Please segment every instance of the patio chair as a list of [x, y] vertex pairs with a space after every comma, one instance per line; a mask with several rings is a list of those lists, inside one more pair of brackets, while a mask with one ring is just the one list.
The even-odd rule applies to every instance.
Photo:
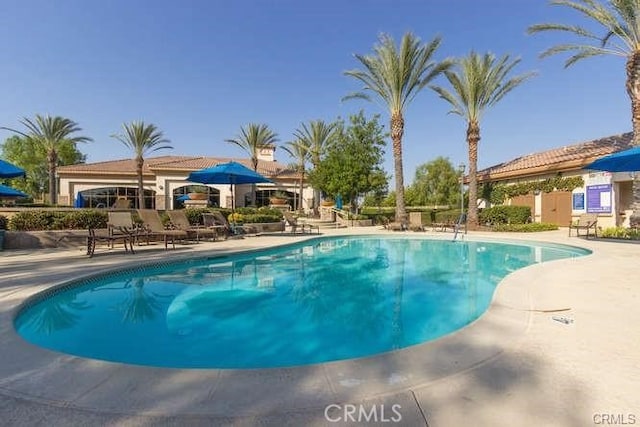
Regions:
[[319, 226], [303, 222], [298, 222], [297, 218], [296, 218], [289, 212], [283, 212], [283, 216], [286, 222], [291, 228], [294, 235], [299, 228], [304, 235], [306, 229], [311, 233], [315, 227], [318, 234], [320, 234], [319, 230]]
[[216, 232], [216, 235], [222, 234], [227, 238], [230, 232], [229, 226], [221, 221], [212, 213], [202, 213], [203, 225], [205, 228], [213, 230]]
[[128, 234], [111, 235], [108, 231], [97, 231], [93, 228], [88, 228], [87, 247], [87, 255], [91, 258], [94, 254], [96, 246], [98, 242], [106, 242], [111, 250], [115, 241], [122, 240], [125, 248], [125, 252], [131, 251], [132, 255], [134, 253], [132, 237]]
[[236, 224], [230, 224], [226, 217], [219, 211], [214, 211], [209, 215], [212, 215], [216, 224], [223, 227], [222, 228], [227, 239], [228, 238], [233, 236], [237, 237], [241, 237], [245, 234], [255, 233], [255, 235], [256, 230], [251, 228]]
[[461, 213], [458, 217], [454, 222], [450, 222], [444, 225], [442, 231], [447, 231], [447, 229], [451, 229], [451, 231], [457, 234], [461, 231], [464, 226], [464, 233], [467, 234], [467, 217], [466, 213]]
[[112, 206], [112, 209], [130, 209], [131, 207], [131, 201], [127, 199], [123, 198], [118, 198], [114, 203]]
[[571, 231], [572, 229], [576, 230], [576, 236], [579, 237], [580, 235], [580, 230], [586, 230], [586, 238], [589, 239], [589, 230], [593, 228], [594, 235], [597, 239], [597, 221], [598, 217], [597, 214], [589, 213], [585, 213], [587, 214], [582, 214], [576, 222], [571, 222], [569, 225], [569, 237], [571, 237]]
[[168, 250], [168, 242], [170, 240], [174, 249], [175, 249], [175, 239], [186, 239], [188, 236], [186, 231], [173, 229], [174, 230], [168, 230], [164, 228], [160, 216], [156, 210], [146, 209], [138, 209], [137, 212], [145, 227], [152, 235], [160, 236], [164, 239], [165, 250]]
[[131, 212], [108, 212], [108, 221], [107, 226], [109, 235], [114, 236], [123, 235], [127, 235], [131, 237], [131, 241], [140, 244], [140, 238], [145, 238], [148, 245], [149, 243], [149, 234], [147, 230], [141, 227], [133, 221], [133, 218]]
[[383, 217], [382, 221], [384, 229], [386, 229], [392, 231], [404, 231], [406, 230], [406, 226], [403, 222], [389, 221], [388, 217]]
[[415, 231], [425, 231], [425, 229], [424, 225], [422, 221], [422, 213], [420, 212], [410, 212], [409, 215], [409, 229]]
[[189, 235], [195, 235], [197, 243], [199, 240], [200, 236], [209, 236], [216, 240], [218, 232], [215, 229], [207, 228], [203, 226], [198, 226], [190, 224], [189, 220], [183, 210], [172, 210], [167, 212], [169, 217], [172, 224], [176, 229], [185, 231]]

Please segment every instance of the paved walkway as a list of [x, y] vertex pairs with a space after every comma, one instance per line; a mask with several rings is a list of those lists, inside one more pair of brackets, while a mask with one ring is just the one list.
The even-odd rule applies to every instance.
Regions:
[[[140, 248], [134, 257], [120, 250], [97, 249], [95, 258], [88, 259], [81, 249], [0, 252], [0, 347], [0, 418], [4, 425], [123, 425], [130, 426], [181, 425], [358, 425], [350, 419], [377, 419], [379, 425], [389, 425], [468, 426], [577, 426], [606, 424], [607, 419], [640, 423], [640, 329], [639, 288], [640, 244], [566, 238], [566, 231], [524, 234], [469, 233], [467, 240], [526, 239], [576, 245], [594, 250], [590, 256], [534, 265], [511, 274], [499, 285], [490, 309], [472, 325], [436, 341], [373, 357], [294, 368], [255, 370], [189, 370], [150, 368], [98, 361], [56, 353], [30, 345], [15, 334], [12, 323], [17, 307], [30, 295], [73, 277], [140, 262], [249, 249], [288, 243], [305, 237], [275, 235], [181, 246], [176, 251], [164, 252], [159, 245]], [[374, 228], [323, 230], [324, 235], [375, 233], [391, 234]], [[451, 234], [398, 232], [408, 237], [451, 238]], [[567, 309], [562, 315], [575, 320], [568, 325], [552, 319], [558, 309]]]

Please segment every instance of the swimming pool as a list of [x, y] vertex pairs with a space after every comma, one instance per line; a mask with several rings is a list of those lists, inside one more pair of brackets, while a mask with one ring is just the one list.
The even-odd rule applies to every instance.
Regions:
[[588, 251], [566, 246], [554, 245], [432, 240], [389, 237], [343, 237], [316, 239], [284, 247], [245, 254], [209, 257], [128, 270], [76, 282], [30, 300], [15, 318], [15, 328], [28, 341], [46, 348], [89, 358], [142, 365], [184, 368], [262, 368], [303, 365], [372, 355], [429, 341], [457, 330], [476, 319], [488, 308], [496, 285], [508, 273], [534, 263], [586, 255]]

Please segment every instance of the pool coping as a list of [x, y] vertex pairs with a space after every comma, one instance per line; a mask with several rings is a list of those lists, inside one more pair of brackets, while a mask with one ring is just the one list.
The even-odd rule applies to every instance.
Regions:
[[[238, 370], [153, 368], [94, 360], [53, 352], [28, 343], [18, 336], [13, 329], [13, 318], [24, 301], [45, 289], [49, 289], [62, 283], [48, 284], [19, 291], [19, 302], [0, 316], [2, 327], [0, 334], [5, 352], [0, 369], [0, 391], [6, 395], [28, 399], [49, 405], [99, 412], [156, 416], [206, 416], [219, 418], [264, 416], [276, 413], [314, 412], [319, 413], [330, 404], [382, 398], [447, 380], [479, 368], [497, 358], [507, 350], [518, 347], [530, 328], [535, 305], [531, 295], [538, 269], [562, 268], [566, 265], [587, 264], [589, 256], [532, 265], [511, 273], [498, 284], [489, 308], [480, 318], [464, 328], [434, 341], [370, 357], [289, 368], [277, 368]], [[496, 238], [468, 235], [465, 239], [517, 243], [521, 239]], [[437, 235], [404, 235], [411, 238], [445, 239], [451, 236]], [[112, 271], [113, 267], [99, 268], [85, 276]], [[170, 391], [182, 387], [188, 389], [190, 393], [175, 394]], [[178, 257], [193, 257], [192, 253], [172, 255], [172, 262]], [[470, 342], [474, 342], [474, 351], [468, 352]], [[242, 250], [227, 249], [224, 253], [234, 253]], [[132, 260], [126, 264], [135, 265], [139, 260]]]

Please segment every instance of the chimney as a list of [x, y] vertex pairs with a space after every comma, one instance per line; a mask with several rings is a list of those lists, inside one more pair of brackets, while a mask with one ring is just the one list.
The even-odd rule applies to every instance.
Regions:
[[276, 146], [274, 145], [269, 145], [260, 149], [258, 153], [258, 158], [259, 160], [272, 162], [275, 161], [275, 155]]

